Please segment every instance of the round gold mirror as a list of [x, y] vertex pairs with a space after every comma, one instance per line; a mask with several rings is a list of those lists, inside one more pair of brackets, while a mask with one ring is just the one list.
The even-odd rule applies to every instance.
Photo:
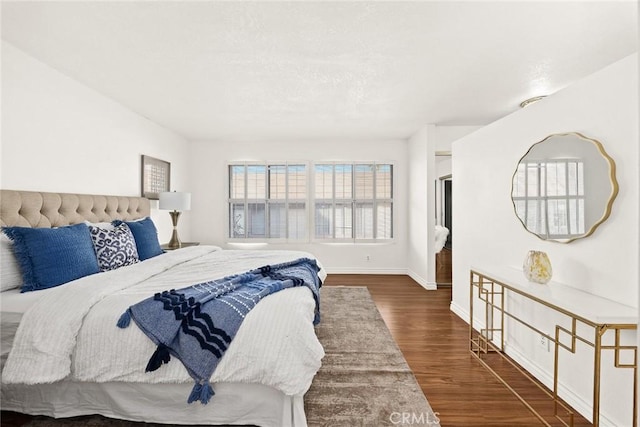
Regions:
[[533, 145], [520, 160], [513, 176], [511, 195], [516, 215], [528, 231], [545, 240], [567, 243], [577, 239], [589, 236], [610, 214], [613, 202], [618, 192], [618, 185], [615, 174], [615, 164], [612, 158], [607, 154], [599, 141], [587, 137], [579, 133], [563, 133], [551, 135]]

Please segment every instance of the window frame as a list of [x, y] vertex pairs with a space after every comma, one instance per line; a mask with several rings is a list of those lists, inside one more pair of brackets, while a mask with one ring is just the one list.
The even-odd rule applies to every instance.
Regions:
[[[395, 241], [396, 221], [395, 207], [396, 183], [396, 166], [394, 161], [356, 161], [324, 161], [314, 162], [308, 170], [311, 177], [309, 194], [312, 200], [310, 206], [311, 234], [311, 241], [315, 243], [336, 244], [344, 243], [357, 244], [387, 244]], [[373, 198], [356, 198], [356, 167], [359, 165], [372, 166], [389, 165], [391, 169], [391, 198], [376, 198], [377, 182], [375, 175], [373, 181]], [[371, 203], [373, 207], [373, 227], [374, 237], [377, 232], [378, 216], [377, 207], [379, 203], [390, 203], [391, 209], [391, 238], [356, 238], [357, 228], [356, 217], [357, 213], [356, 206], [363, 203]], [[335, 221], [336, 205], [343, 205], [345, 200], [350, 200], [352, 223], [351, 221], [352, 238], [335, 238], [336, 228]], [[316, 237], [316, 207], [317, 203], [330, 203], [332, 207], [332, 232], [333, 238]], [[316, 166], [332, 165], [332, 187], [333, 197], [329, 199], [316, 199], [315, 195], [316, 183]], [[348, 165], [352, 166], [351, 179], [351, 199], [336, 199], [335, 195], [336, 191], [336, 182], [335, 165]]]
[[[578, 225], [581, 221], [583, 227], [586, 229], [584, 205], [586, 198], [584, 190], [585, 181], [579, 182], [580, 173], [584, 174], [584, 163], [578, 159], [568, 158], [558, 158], [544, 161], [536, 160], [520, 163], [516, 171], [517, 175], [522, 167], [524, 171], [524, 195], [514, 195], [512, 190], [512, 198], [516, 213], [528, 230], [527, 224], [529, 217], [529, 202], [534, 201], [537, 205], [538, 214], [544, 219], [544, 230], [540, 230], [535, 233], [547, 239], [572, 239], [585, 234], [586, 230], [572, 232], [571, 221], [570, 217], [576, 215], [574, 219]], [[566, 208], [567, 228], [568, 233], [551, 233], [549, 221], [549, 202], [555, 201], [563, 202]], [[564, 165], [565, 177], [564, 181], [566, 191], [564, 194], [548, 195], [548, 168], [549, 164]], [[570, 194], [569, 164], [575, 164], [577, 172], [575, 184], [577, 194]], [[529, 195], [529, 169], [535, 170], [535, 175], [537, 195]], [[574, 212], [571, 208], [574, 201], [576, 207], [582, 202], [584, 207]], [[518, 212], [518, 202], [524, 202], [523, 212]], [[582, 193], [578, 192], [581, 187]]]
[[[255, 244], [268, 243], [306, 243], [310, 241], [311, 227], [309, 210], [311, 200], [309, 182], [310, 163], [306, 161], [231, 161], [226, 163], [226, 192], [227, 196], [225, 214], [226, 225], [225, 238], [226, 243], [251, 243]], [[265, 236], [257, 237], [247, 237], [245, 232], [245, 237], [232, 237], [231, 211], [233, 203], [244, 203], [245, 212], [248, 212], [248, 204], [255, 203], [264, 203], [265, 209]], [[305, 206], [305, 222], [306, 232], [304, 238], [289, 238], [289, 228], [288, 205], [303, 202]], [[261, 166], [265, 168], [265, 190], [264, 199], [258, 198], [248, 198], [248, 191], [247, 169], [251, 166]], [[284, 166], [288, 177], [285, 181], [286, 190], [284, 199], [270, 199], [269, 194], [269, 167]], [[306, 197], [302, 199], [289, 199], [289, 189], [288, 170], [289, 166], [304, 166], [304, 173], [306, 189]], [[286, 237], [268, 237], [271, 226], [269, 207], [269, 204], [284, 203], [287, 214], [285, 221]], [[245, 174], [244, 187], [244, 198], [231, 198], [231, 169], [234, 165], [244, 167]]]

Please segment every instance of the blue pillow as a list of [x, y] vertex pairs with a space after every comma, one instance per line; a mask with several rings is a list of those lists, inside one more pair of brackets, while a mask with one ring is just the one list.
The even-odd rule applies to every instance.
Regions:
[[32, 291], [54, 287], [85, 276], [99, 272], [99, 267], [88, 227], [84, 224], [53, 228], [2, 227], [3, 232], [14, 242], [14, 252], [22, 271], [23, 281], [21, 292]]
[[[135, 221], [129, 221], [125, 222], [128, 226], [134, 236], [139, 258], [141, 261], [164, 253], [160, 246], [157, 234], [157, 230], [151, 218], [148, 217], [141, 220]], [[116, 220], [111, 223], [116, 226], [122, 223], [124, 221]]]

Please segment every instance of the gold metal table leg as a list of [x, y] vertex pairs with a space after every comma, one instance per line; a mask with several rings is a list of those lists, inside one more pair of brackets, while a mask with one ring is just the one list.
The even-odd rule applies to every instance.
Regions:
[[599, 427], [600, 388], [600, 381], [601, 359], [601, 339], [603, 330], [599, 327], [595, 327], [594, 350], [594, 371], [593, 394], [593, 417], [592, 422], [594, 427]]

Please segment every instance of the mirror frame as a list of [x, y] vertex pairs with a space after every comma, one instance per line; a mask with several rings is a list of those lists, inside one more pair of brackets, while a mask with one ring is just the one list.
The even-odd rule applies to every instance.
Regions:
[[[616, 178], [616, 166], [614, 161], [605, 150], [601, 142], [595, 139], [586, 136], [578, 132], [566, 132], [551, 134], [539, 141], [531, 145], [525, 154], [519, 159], [511, 181], [511, 192], [510, 196], [514, 211], [514, 213], [526, 231], [545, 241], [560, 243], [567, 243], [590, 236], [600, 224], [607, 220], [611, 213], [613, 203], [617, 196], [619, 191], [618, 182]], [[545, 238], [538, 234], [528, 229], [524, 222], [517, 213], [515, 201], [513, 199], [514, 183], [514, 179], [517, 173], [518, 167], [535, 146], [544, 142], [553, 137], [559, 136], [575, 136], [585, 141], [593, 144], [609, 166], [609, 179], [611, 186], [611, 191], [604, 213], [601, 218], [594, 223], [584, 234], [564, 240]]]

